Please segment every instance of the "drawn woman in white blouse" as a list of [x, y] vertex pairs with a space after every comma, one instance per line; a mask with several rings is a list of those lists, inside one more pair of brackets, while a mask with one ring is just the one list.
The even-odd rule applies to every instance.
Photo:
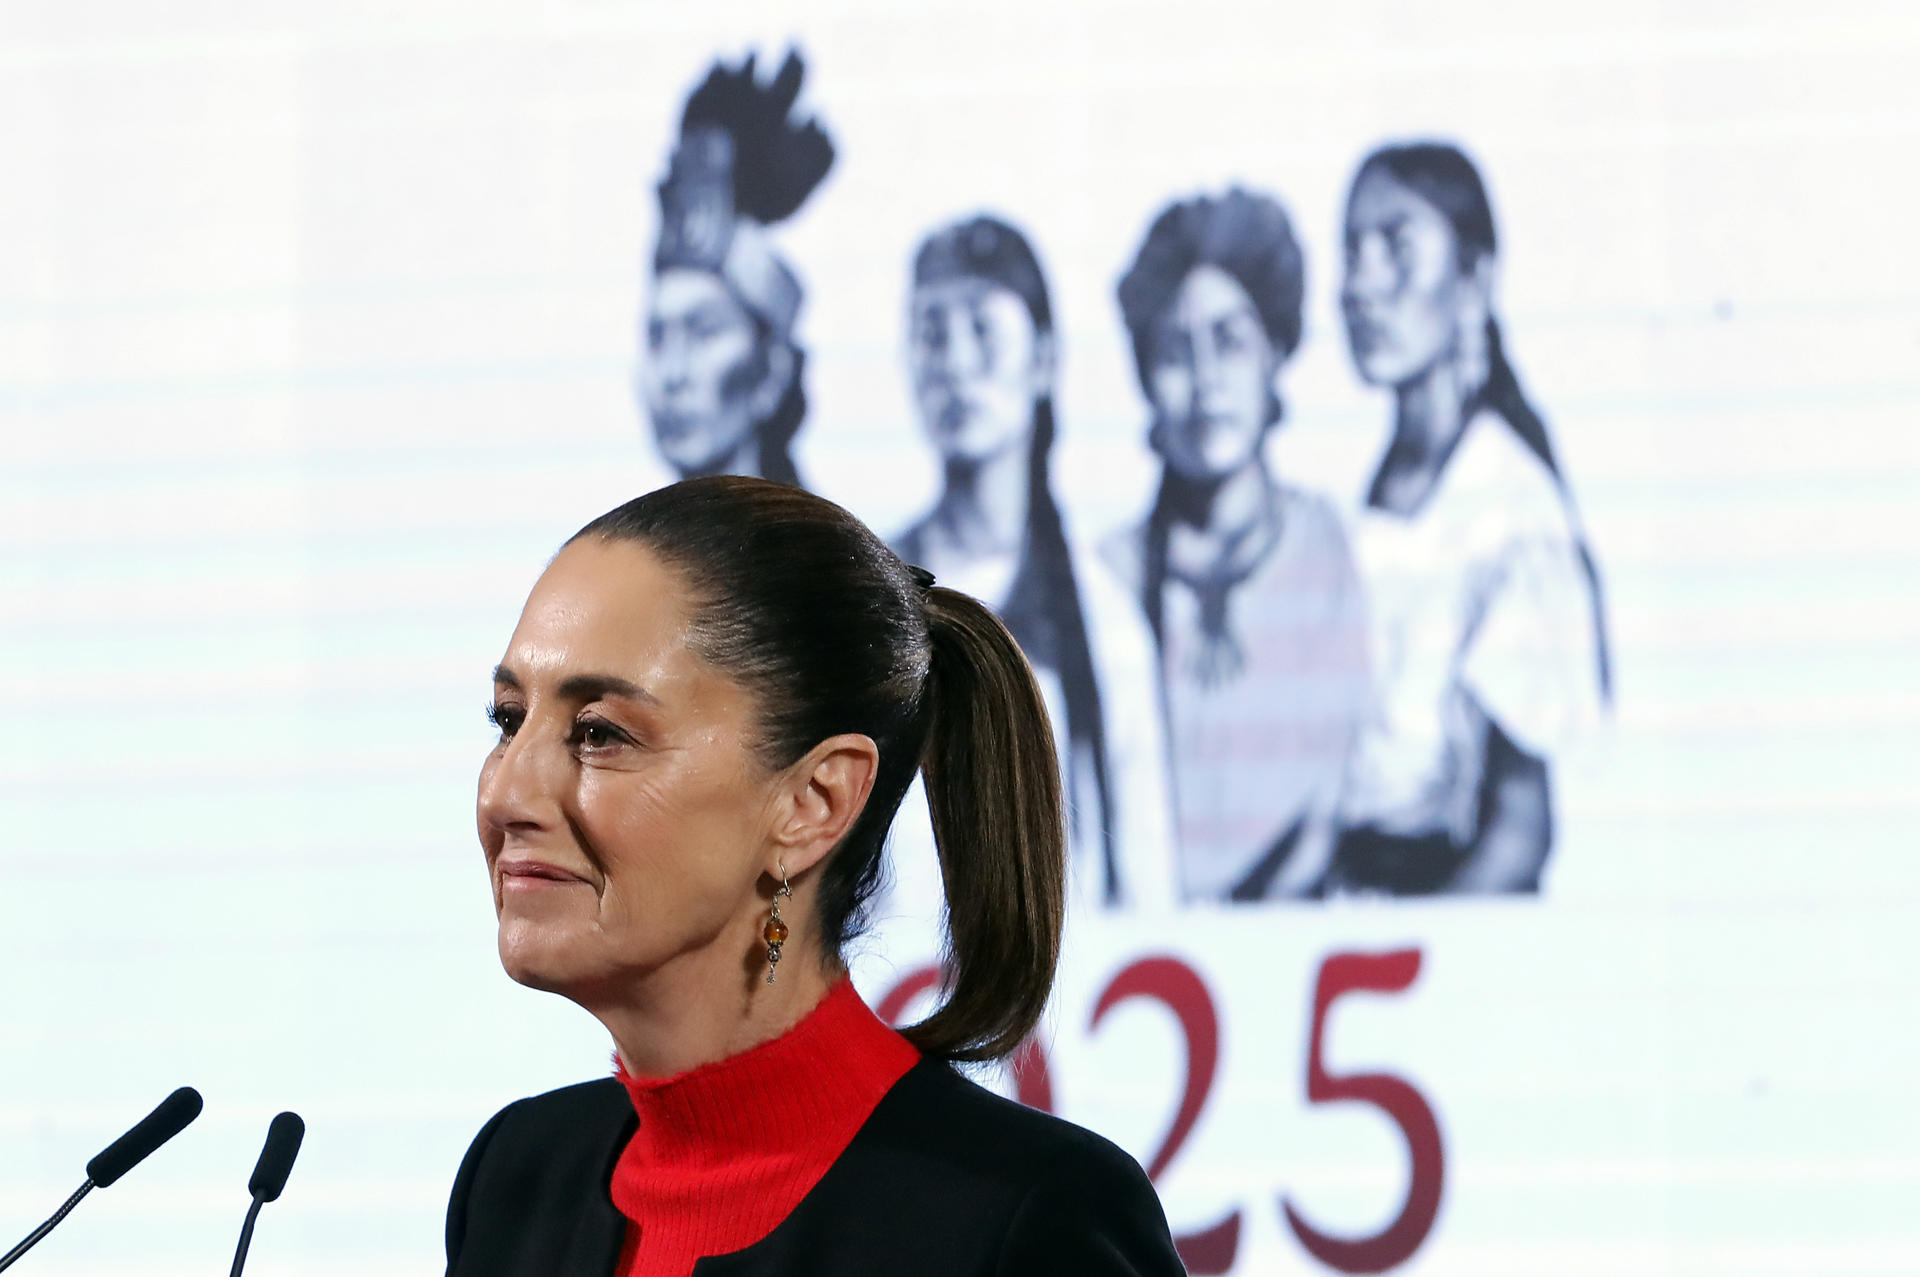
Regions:
[[1171, 769], [1181, 890], [1187, 901], [1245, 901], [1314, 894], [1322, 889], [1332, 852], [1337, 800], [1368, 692], [1362, 595], [1340, 523], [1327, 501], [1273, 474], [1265, 455], [1266, 439], [1283, 417], [1277, 377], [1301, 340], [1302, 256], [1283, 208], [1266, 196], [1236, 189], [1174, 204], [1157, 216], [1117, 291], [1151, 418], [1149, 444], [1165, 464], [1159, 492], [1146, 520], [1108, 543], [1108, 553], [1135, 590], [1157, 643]]
[[1394, 394], [1394, 427], [1355, 530], [1355, 546], [1367, 590], [1378, 707], [1360, 742], [1342, 805], [1346, 827], [1332, 876], [1334, 887], [1399, 894], [1537, 891], [1554, 837], [1549, 758], [1556, 746], [1597, 718], [1611, 694], [1599, 581], [1576, 511], [1540, 417], [1522, 391], [1505, 354], [1493, 306], [1497, 245], [1489, 199], [1471, 160], [1450, 144], [1384, 146], [1363, 161], [1351, 186], [1345, 217], [1345, 266], [1341, 298], [1350, 350], [1361, 378]]

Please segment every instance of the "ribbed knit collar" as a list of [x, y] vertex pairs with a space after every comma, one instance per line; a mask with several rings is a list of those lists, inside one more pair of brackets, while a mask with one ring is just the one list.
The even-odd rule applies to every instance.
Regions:
[[731, 1253], [761, 1240], [792, 1212], [853, 1138], [886, 1093], [919, 1060], [919, 1051], [867, 1009], [849, 980], [842, 979], [812, 1012], [782, 1036], [733, 1057], [666, 1079], [640, 1079], [618, 1070], [640, 1120], [638, 1129], [615, 1165], [611, 1198], [630, 1224], [620, 1277], [685, 1277], [699, 1257]]

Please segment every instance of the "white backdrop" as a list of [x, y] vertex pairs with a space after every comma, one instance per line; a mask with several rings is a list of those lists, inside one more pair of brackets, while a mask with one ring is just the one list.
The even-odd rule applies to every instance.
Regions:
[[[286, 1197], [263, 1217], [253, 1273], [436, 1272], [444, 1195], [467, 1139], [505, 1101], [607, 1071], [608, 1043], [590, 1018], [502, 977], [470, 810], [490, 671], [542, 561], [585, 519], [665, 479], [630, 393], [654, 195], [683, 96], [716, 54], [805, 48], [807, 95], [840, 151], [829, 180], [778, 240], [806, 279], [811, 412], [798, 449], [810, 482], [886, 530], [925, 507], [937, 475], [913, 422], [901, 351], [907, 264], [920, 234], [965, 212], [994, 208], [1029, 229], [1049, 271], [1063, 351], [1056, 485], [1074, 534], [1092, 539], [1142, 511], [1154, 477], [1112, 284], [1167, 199], [1242, 181], [1284, 199], [1308, 257], [1307, 336], [1287, 376], [1286, 470], [1352, 509], [1387, 414], [1347, 363], [1334, 295], [1344, 183], [1372, 144], [1414, 134], [1460, 139], [1487, 173], [1502, 231], [1501, 308], [1514, 357], [1547, 417], [1604, 568], [1620, 693], [1609, 729], [1555, 762], [1560, 838], [1539, 898], [1314, 904], [1076, 918], [1049, 1037], [1056, 1107], [1152, 1161], [1187, 1075], [1173, 1016], [1135, 1002], [1088, 1030], [1102, 988], [1136, 958], [1172, 955], [1200, 977], [1219, 1016], [1219, 1072], [1160, 1186], [1177, 1233], [1241, 1217], [1234, 1273], [1321, 1272], [1279, 1205], [1333, 1234], [1378, 1232], [1408, 1191], [1407, 1153], [1377, 1108], [1307, 1102], [1313, 984], [1330, 954], [1418, 950], [1421, 971], [1403, 993], [1346, 997], [1327, 1020], [1326, 1067], [1404, 1077], [1438, 1119], [1440, 1208], [1407, 1273], [1891, 1274], [1920, 1271], [1920, 1030], [1920, 847], [1920, 535], [1920, 237], [1913, 233], [1920, 27], [1904, 4], [1091, 3], [857, 4], [13, 2], [0, 12], [0, 1152], [0, 1246], [53, 1210], [98, 1148], [181, 1082], [207, 1094], [206, 1116], [23, 1260], [21, 1273], [207, 1273], [226, 1265], [266, 1118], [293, 1107], [311, 1128]], [[863, 948], [858, 977], [874, 998], [928, 955], [907, 916]]]

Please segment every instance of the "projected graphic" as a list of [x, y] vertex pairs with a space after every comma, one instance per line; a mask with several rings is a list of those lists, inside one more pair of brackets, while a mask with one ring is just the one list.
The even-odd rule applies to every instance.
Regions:
[[[179, 19], [107, 0], [8, 14], [0, 225], [0, 713], [0, 1238], [1, 1249], [60, 1205], [93, 1153], [182, 1083], [206, 1096], [203, 1117], [38, 1246], [18, 1270], [53, 1277], [186, 1277], [223, 1264], [262, 1128], [282, 1109], [306, 1119], [300, 1167], [254, 1246], [254, 1271], [387, 1277], [439, 1271], [449, 1184], [479, 1125], [513, 1099], [609, 1073], [601, 1026], [504, 976], [473, 812], [491, 672], [542, 565], [588, 519], [676, 477], [733, 471], [802, 484], [858, 514], [908, 559], [997, 609], [1034, 662], [1067, 782], [1071, 887], [1059, 975], [1045, 1023], [988, 1085], [1100, 1132], [1150, 1171], [1190, 1269], [1208, 1274], [1902, 1277], [1920, 1270], [1916, 998], [1920, 799], [1920, 541], [1916, 529], [1920, 237], [1911, 234], [1920, 24], [1903, 6], [1542, 6], [995, 0], [769, 13], [740, 3], [445, 6], [199, 5]], [[904, 1023], [940, 996], [941, 874], [919, 789], [903, 805], [869, 928], [844, 955], [868, 1005]]]
[[1135, 772], [1158, 769], [1159, 759], [1111, 749], [1108, 700], [1147, 697], [1147, 687], [1103, 687], [1096, 668], [1086, 580], [1092, 568], [1070, 551], [1049, 472], [1056, 437], [1054, 325], [1048, 287], [1033, 248], [1016, 228], [995, 216], [977, 215], [939, 229], [923, 240], [913, 260], [908, 363], [921, 427], [941, 462], [942, 487], [932, 508], [897, 537], [893, 547], [906, 561], [926, 567], [951, 587], [973, 594], [995, 607], [1033, 663], [1055, 725], [1070, 806], [1070, 858], [1077, 897], [1112, 905], [1140, 895], [1145, 875], [1128, 854], [1129, 845], [1158, 831], [1126, 826], [1115, 797], [1121, 791], [1133, 796], [1132, 816], [1161, 792], [1154, 776], [1120, 775], [1116, 763], [1132, 758]]
[[1156, 640], [1178, 814], [1178, 855], [1183, 896], [1190, 901], [1245, 901], [1323, 894], [1333, 850], [1336, 808], [1349, 755], [1367, 707], [1367, 663], [1361, 590], [1338, 518], [1327, 500], [1270, 472], [1264, 445], [1284, 416], [1278, 377], [1300, 342], [1304, 265], [1288, 217], [1276, 200], [1235, 189], [1172, 204], [1156, 217], [1118, 287], [1119, 304], [1151, 422], [1146, 439], [1163, 466], [1158, 492], [1144, 521], [1108, 542], [1109, 556], [1138, 598]]
[[793, 214], [825, 176], [835, 159], [831, 142], [817, 121], [790, 118], [805, 72], [799, 53], [790, 52], [770, 84], [757, 79], [754, 55], [735, 68], [719, 62], [688, 98], [666, 178], [659, 184], [660, 228], [646, 304], [639, 388], [661, 455], [682, 477], [731, 472], [800, 483], [790, 448], [805, 419], [804, 356], [793, 332], [804, 296], [801, 281], [776, 248], [770, 228]]
[[1610, 683], [1597, 571], [1542, 420], [1521, 387], [1503, 347], [1492, 293], [1498, 262], [1494, 217], [1482, 180], [1465, 153], [1449, 143], [1415, 143], [1378, 149], [1361, 164], [1346, 205], [1341, 303], [1354, 364], [1365, 381], [1393, 394], [1392, 432], [1369, 487], [1356, 535], [1371, 621], [1377, 712], [1363, 731], [1340, 807], [1345, 828], [1330, 877], [1333, 888], [1401, 893], [1537, 891], [1554, 836], [1549, 754], [1600, 716]]

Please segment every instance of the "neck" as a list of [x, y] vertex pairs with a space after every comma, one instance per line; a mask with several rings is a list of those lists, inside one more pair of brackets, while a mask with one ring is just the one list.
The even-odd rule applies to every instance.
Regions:
[[1466, 404], [1478, 388], [1468, 385], [1457, 360], [1439, 359], [1420, 376], [1397, 387], [1394, 450], [1403, 466], [1414, 469], [1437, 469], [1451, 451], [1466, 423]]
[[693, 467], [682, 472], [682, 479], [717, 475], [738, 475], [752, 477], [761, 477], [761, 452], [758, 431], [749, 433], [733, 451], [715, 458], [710, 464]]
[[[786, 943], [776, 982], [766, 983], [765, 944], [758, 938], [765, 915], [757, 915], [749, 923], [729, 928], [720, 940], [677, 957], [639, 977], [620, 980], [614, 988], [575, 998], [602, 1022], [614, 1040], [622, 1066], [634, 1077], [670, 1077], [738, 1054], [782, 1035], [812, 1011], [842, 972], [797, 933]], [[782, 913], [794, 917], [806, 916], [800, 899]]]
[[931, 520], [953, 551], [966, 558], [1018, 552], [1025, 543], [1031, 496], [1029, 477], [1031, 439], [1026, 436], [985, 459], [951, 459], [946, 462], [944, 486]]
[[1169, 495], [1173, 520], [1210, 539], [1233, 540], [1268, 517], [1273, 502], [1272, 485], [1262, 456], [1256, 453], [1239, 468], [1214, 481], [1192, 481], [1170, 472]]

